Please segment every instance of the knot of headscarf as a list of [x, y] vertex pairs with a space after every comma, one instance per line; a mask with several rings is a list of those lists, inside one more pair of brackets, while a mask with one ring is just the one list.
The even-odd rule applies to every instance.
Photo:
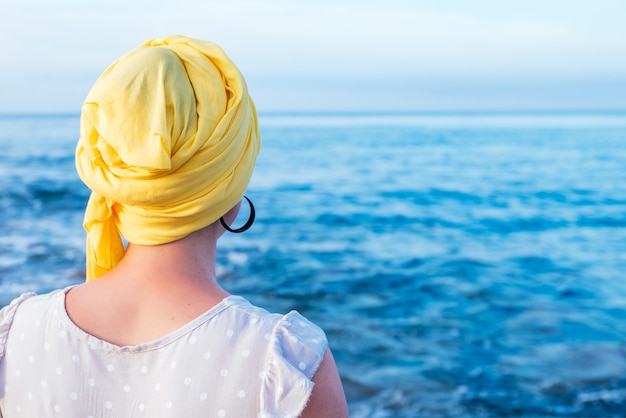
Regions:
[[118, 59], [97, 79], [82, 106], [80, 136], [76, 152], [76, 166], [80, 177], [92, 191], [85, 213], [84, 226], [87, 233], [87, 280], [95, 279], [113, 268], [125, 253], [122, 236], [129, 242], [144, 245], [156, 245], [175, 241], [216, 221], [241, 200], [249, 182], [260, 146], [260, 137], [254, 105], [248, 94], [245, 81], [236, 67], [219, 47], [209, 42], [178, 36], [150, 40]]

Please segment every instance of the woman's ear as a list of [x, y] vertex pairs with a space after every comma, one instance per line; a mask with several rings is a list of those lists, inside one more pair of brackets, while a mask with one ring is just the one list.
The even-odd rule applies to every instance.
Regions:
[[[240, 209], [241, 205], [241, 201], [240, 201], [224, 215], [222, 217], [224, 221], [227, 225], [231, 225], [235, 220], [236, 219]], [[225, 229], [221, 226], [221, 222], [218, 221], [217, 223], [220, 223], [221, 233], [225, 232]]]

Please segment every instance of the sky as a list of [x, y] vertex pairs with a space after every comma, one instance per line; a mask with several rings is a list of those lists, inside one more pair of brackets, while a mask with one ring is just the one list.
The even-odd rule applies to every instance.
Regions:
[[259, 112], [443, 111], [508, 110], [626, 110], [626, 2], [622, 0], [315, 0], [174, 0], [117, 0], [94, 2], [79, 0], [0, 0], [0, 113], [78, 113], [88, 90], [101, 72], [117, 58], [151, 38], [177, 33], [213, 41], [223, 48], [244, 74]]

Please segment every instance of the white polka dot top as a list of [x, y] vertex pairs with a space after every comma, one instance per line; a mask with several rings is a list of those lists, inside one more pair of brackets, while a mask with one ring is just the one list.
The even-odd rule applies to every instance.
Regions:
[[286, 315], [273, 314], [252, 305], [242, 297], [231, 296], [181, 328], [157, 340], [134, 346], [116, 346], [84, 332], [71, 321], [64, 308], [66, 288], [44, 295], [24, 294], [0, 311], [0, 417], [62, 417], [66, 418], [111, 417], [232, 417], [241, 418], [298, 417], [305, 407], [313, 387], [312, 377], [318, 368], [327, 346], [327, 340], [322, 330], [294, 311]]

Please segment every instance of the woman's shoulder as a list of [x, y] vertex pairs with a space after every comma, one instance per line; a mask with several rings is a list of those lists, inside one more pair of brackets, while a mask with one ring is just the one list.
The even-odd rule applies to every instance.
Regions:
[[[9, 327], [17, 313], [18, 309], [26, 304], [38, 298], [43, 297], [33, 292], [27, 292], [29, 293], [24, 293], [17, 297], [12, 300], [9, 304], [5, 306], [0, 309], [0, 329], [3, 329]], [[45, 296], [49, 295], [42, 295]]]
[[34, 292], [30, 292], [24, 293], [12, 300], [10, 304], [0, 309], [0, 322], [11, 320], [16, 315], [18, 311], [24, 312], [24, 310], [39, 309], [44, 309], [51, 306], [57, 307], [57, 305], [69, 288], [65, 288], [61, 289], [56, 289], [49, 292], [39, 294]]
[[9, 332], [17, 319], [26, 318], [30, 316], [40, 319], [48, 309], [60, 309], [63, 305], [63, 296], [67, 289], [58, 289], [47, 293], [37, 294], [33, 292], [25, 293], [13, 299], [11, 303], [0, 310], [0, 359], [2, 358], [5, 346], [8, 338]]
[[36, 294], [31, 292], [32, 293], [25, 293], [14, 299], [11, 303], [0, 310], [0, 361], [2, 360], [9, 332], [17, 313], [19, 307], [23, 305], [28, 300], [36, 296]]
[[325, 333], [320, 327], [296, 310], [292, 310], [286, 313], [274, 313], [254, 305], [244, 298], [239, 296], [230, 296], [223, 301], [233, 316], [238, 318], [233, 320], [252, 333], [263, 337], [268, 345], [271, 362], [276, 366], [283, 366], [294, 369], [303, 377], [310, 379], [316, 372], [328, 346], [328, 341]]
[[262, 333], [268, 347], [267, 368], [263, 374], [262, 403], [262, 417], [284, 415], [288, 413], [298, 417], [306, 405], [315, 385], [313, 378], [320, 367], [328, 348], [327, 338], [323, 330], [295, 309], [285, 313], [272, 313], [265, 309], [255, 306], [240, 296], [231, 296], [224, 301], [234, 315], [241, 315], [247, 329]]
[[324, 331], [312, 321], [308, 319], [296, 310], [292, 310], [286, 313], [274, 313], [253, 304], [244, 297], [240, 296], [230, 295], [223, 302], [230, 310], [235, 315], [244, 316], [249, 324], [268, 330], [272, 332], [272, 337], [280, 339], [287, 339], [293, 342], [309, 342], [315, 345], [323, 345], [325, 350], [326, 338]]

